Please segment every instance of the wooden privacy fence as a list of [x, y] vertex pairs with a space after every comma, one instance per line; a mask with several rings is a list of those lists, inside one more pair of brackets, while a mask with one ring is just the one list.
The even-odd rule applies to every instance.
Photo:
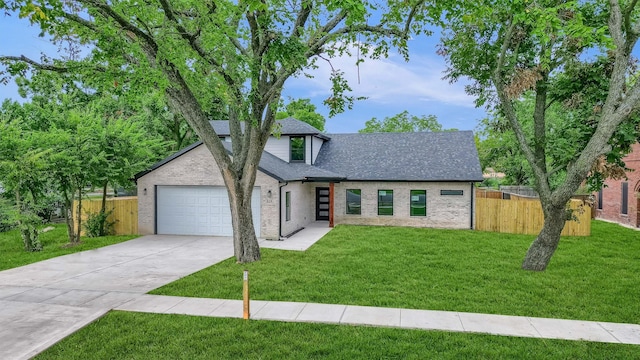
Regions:
[[[108, 198], [106, 202], [106, 211], [113, 210], [107, 221], [114, 223], [113, 228], [115, 235], [129, 235], [138, 233], [138, 204], [137, 197], [126, 197]], [[82, 204], [82, 220], [83, 225], [87, 219], [89, 214], [94, 214], [100, 212], [102, 201], [101, 199], [83, 199]], [[77, 199], [73, 206], [74, 230], [77, 225]], [[84, 235], [84, 228], [81, 233]]]
[[[483, 198], [477, 197], [476, 201], [475, 218], [477, 230], [508, 233], [537, 235], [542, 228], [544, 220], [542, 208], [540, 202], [536, 199], [528, 201], [519, 201], [488, 198]], [[590, 236], [591, 214], [591, 208], [579, 200], [571, 200], [570, 207], [575, 210], [574, 214], [578, 221], [567, 221], [562, 232], [562, 236]]]

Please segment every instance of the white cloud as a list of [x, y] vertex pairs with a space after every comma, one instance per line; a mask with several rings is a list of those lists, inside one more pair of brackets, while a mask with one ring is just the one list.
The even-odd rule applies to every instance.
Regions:
[[[337, 70], [343, 71], [353, 90], [353, 96], [368, 96], [368, 102], [374, 102], [380, 104], [415, 104], [416, 102], [431, 103], [435, 102], [470, 108], [474, 108], [473, 98], [464, 92], [464, 83], [458, 83], [450, 84], [447, 80], [443, 80], [445, 64], [443, 59], [435, 55], [431, 56], [423, 55], [411, 55], [410, 62], [405, 62], [403, 58], [397, 54], [391, 54], [390, 58], [375, 60], [367, 59], [357, 67], [355, 56], [349, 57], [345, 56], [331, 59], [331, 65]], [[308, 94], [300, 94], [296, 97], [329, 97], [331, 84], [329, 78], [331, 71], [331, 67], [326, 61], [319, 59], [317, 63], [319, 68], [308, 72], [313, 78], [300, 77], [292, 80], [290, 84], [297, 89], [304, 89]], [[360, 82], [358, 82], [358, 70], [360, 75]]]

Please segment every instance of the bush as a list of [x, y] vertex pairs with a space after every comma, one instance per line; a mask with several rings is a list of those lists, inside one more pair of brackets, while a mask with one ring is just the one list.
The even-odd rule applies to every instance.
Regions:
[[113, 211], [109, 209], [109, 211], [94, 213], [89, 215], [86, 221], [84, 222], [83, 227], [87, 237], [98, 237], [105, 236], [113, 234], [113, 226], [116, 222], [110, 222], [108, 219]]

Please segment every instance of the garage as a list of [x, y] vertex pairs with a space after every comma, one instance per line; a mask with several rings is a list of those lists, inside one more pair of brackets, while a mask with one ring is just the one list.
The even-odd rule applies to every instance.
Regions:
[[[230, 207], [226, 188], [221, 186], [158, 186], [156, 190], [156, 234], [188, 235], [231, 236], [233, 235]], [[255, 187], [252, 194], [252, 207], [253, 221], [257, 236], [260, 236], [260, 187]]]

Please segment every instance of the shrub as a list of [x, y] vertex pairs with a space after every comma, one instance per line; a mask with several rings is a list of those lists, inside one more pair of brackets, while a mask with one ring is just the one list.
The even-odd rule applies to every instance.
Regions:
[[87, 219], [83, 225], [85, 232], [88, 237], [98, 237], [105, 236], [113, 234], [113, 228], [114, 222], [107, 220], [113, 211], [109, 209], [109, 211], [94, 213], [89, 215]]

